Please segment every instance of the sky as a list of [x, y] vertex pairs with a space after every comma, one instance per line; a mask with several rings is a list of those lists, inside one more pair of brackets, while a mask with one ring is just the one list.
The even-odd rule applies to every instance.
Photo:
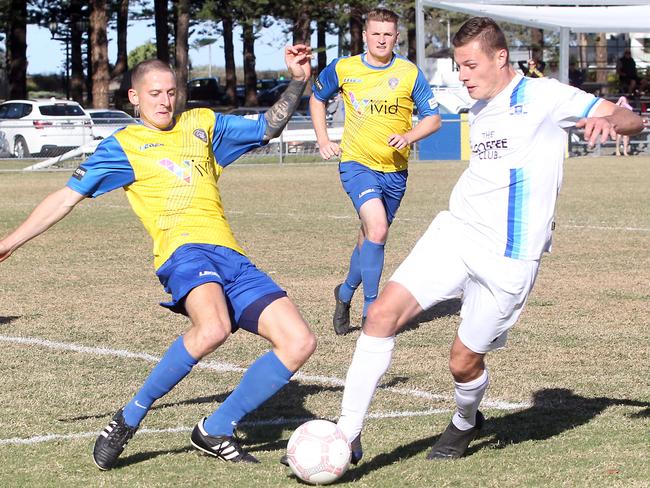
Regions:
[[[28, 24], [27, 33], [27, 44], [28, 74], [40, 74], [63, 73], [65, 64], [65, 42], [51, 40], [50, 31], [46, 28]], [[291, 41], [283, 34], [279, 26], [274, 25], [264, 31], [261, 37], [255, 42], [256, 62], [256, 70], [279, 70], [285, 67], [283, 57], [280, 53], [281, 48]], [[207, 66], [212, 58], [212, 66], [224, 67], [223, 43], [218, 40], [210, 49], [206, 46], [199, 49], [190, 49], [189, 54], [192, 66]], [[155, 42], [155, 35], [154, 28], [147, 26], [152, 21], [131, 21], [128, 30], [127, 46], [128, 52], [149, 41]], [[240, 30], [235, 29], [234, 41], [235, 45], [235, 60], [237, 66], [242, 66], [242, 48]], [[109, 61], [114, 64], [116, 57], [116, 31], [109, 31]], [[337, 48], [330, 48], [328, 52], [328, 62], [334, 59], [337, 55]], [[328, 46], [336, 43], [336, 37], [328, 36], [327, 40]], [[312, 40], [312, 45], [316, 45], [315, 33]], [[194, 39], [190, 38], [190, 45]]]

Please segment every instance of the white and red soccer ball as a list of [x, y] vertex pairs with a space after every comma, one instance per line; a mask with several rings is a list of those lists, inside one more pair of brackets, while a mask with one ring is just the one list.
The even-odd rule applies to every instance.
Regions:
[[347, 439], [335, 423], [325, 420], [311, 420], [298, 427], [290, 437], [287, 447], [287, 456], [290, 467], [296, 476], [309, 484], [326, 484], [331, 483], [340, 478], [345, 473], [349, 466], [351, 455], [351, 451]]

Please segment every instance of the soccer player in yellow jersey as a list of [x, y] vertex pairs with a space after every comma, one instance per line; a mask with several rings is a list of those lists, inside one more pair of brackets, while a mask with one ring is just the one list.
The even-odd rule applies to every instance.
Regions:
[[[336, 59], [322, 71], [313, 86], [313, 94], [310, 99], [310, 111], [321, 155], [325, 160], [340, 155], [339, 172], [342, 186], [352, 201], [361, 221], [361, 227], [352, 253], [347, 278], [334, 289], [336, 304], [333, 321], [336, 334], [344, 334], [350, 331], [349, 309], [353, 294], [363, 281], [364, 300], [363, 319], [367, 314], [368, 307], [376, 298], [384, 261], [384, 248], [389, 228], [404, 195], [408, 173], [407, 169], [410, 145], [438, 130], [441, 124], [437, 104], [430, 86], [417, 66], [393, 52], [398, 36], [397, 24], [398, 16], [390, 10], [378, 8], [367, 13], [363, 35], [368, 50], [360, 55]], [[340, 146], [328, 138], [325, 114], [325, 102], [339, 91], [344, 99], [345, 117], [343, 138]], [[418, 111], [419, 123], [413, 128], [412, 119], [415, 106]]]
[[102, 470], [111, 469], [154, 402], [167, 393], [188, 374], [197, 362], [220, 346], [233, 331], [242, 328], [266, 338], [273, 347], [249, 367], [239, 384], [215, 412], [200, 421], [191, 434], [192, 445], [210, 455], [231, 462], [258, 462], [242, 448], [232, 434], [238, 421], [282, 388], [316, 348], [314, 335], [284, 291], [251, 263], [235, 240], [224, 214], [217, 184], [223, 169], [242, 154], [278, 136], [295, 110], [311, 73], [309, 48], [302, 44], [285, 48], [285, 61], [293, 78], [279, 101], [257, 120], [219, 114], [207, 109], [190, 110], [174, 117], [176, 78], [169, 66], [158, 60], [144, 61], [133, 69], [129, 99], [140, 112], [142, 124], [128, 126], [102, 141], [95, 153], [76, 169], [67, 185], [44, 199], [22, 225], [0, 242], [0, 261], [6, 259], [12, 252], [62, 219], [81, 201], [123, 187], [132, 207], [153, 239], [155, 272], [173, 300], [162, 305], [189, 317], [191, 324], [187, 331], [173, 343], [131, 401], [116, 414], [97, 439], [93, 453], [93, 461]]

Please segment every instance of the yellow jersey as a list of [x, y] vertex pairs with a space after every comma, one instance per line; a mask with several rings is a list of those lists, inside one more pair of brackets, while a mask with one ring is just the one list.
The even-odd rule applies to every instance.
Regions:
[[168, 130], [155, 130], [140, 124], [127, 126], [102, 141], [92, 155], [76, 169], [66, 185], [84, 196], [95, 197], [119, 187], [124, 187], [129, 202], [153, 240], [154, 265], [157, 270], [178, 247], [188, 243], [222, 245], [244, 254], [236, 240], [226, 219], [217, 182], [224, 168], [244, 153], [263, 144], [266, 122], [263, 116], [256, 119], [217, 114], [208, 109], [193, 109], [175, 117], [173, 127]]
[[403, 134], [411, 130], [414, 108], [416, 106], [419, 118], [438, 114], [438, 106], [430, 86], [417, 66], [408, 60], [395, 54], [388, 66], [378, 67], [368, 64], [365, 53], [357, 56], [339, 58], [330, 63], [320, 74], [313, 86], [313, 94], [318, 100], [325, 102], [339, 91], [344, 101], [345, 116], [344, 129], [341, 145], [341, 162], [353, 161], [358, 162], [374, 170], [385, 172], [396, 172], [407, 168], [410, 147], [399, 150], [388, 145], [389, 136], [393, 134]]

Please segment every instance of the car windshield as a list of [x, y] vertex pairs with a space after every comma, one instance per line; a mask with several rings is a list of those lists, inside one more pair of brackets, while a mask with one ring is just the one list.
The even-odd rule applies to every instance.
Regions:
[[39, 107], [41, 114], [45, 116], [81, 116], [85, 115], [82, 108], [78, 105], [72, 104], [55, 104], [51, 105], [43, 105]]

